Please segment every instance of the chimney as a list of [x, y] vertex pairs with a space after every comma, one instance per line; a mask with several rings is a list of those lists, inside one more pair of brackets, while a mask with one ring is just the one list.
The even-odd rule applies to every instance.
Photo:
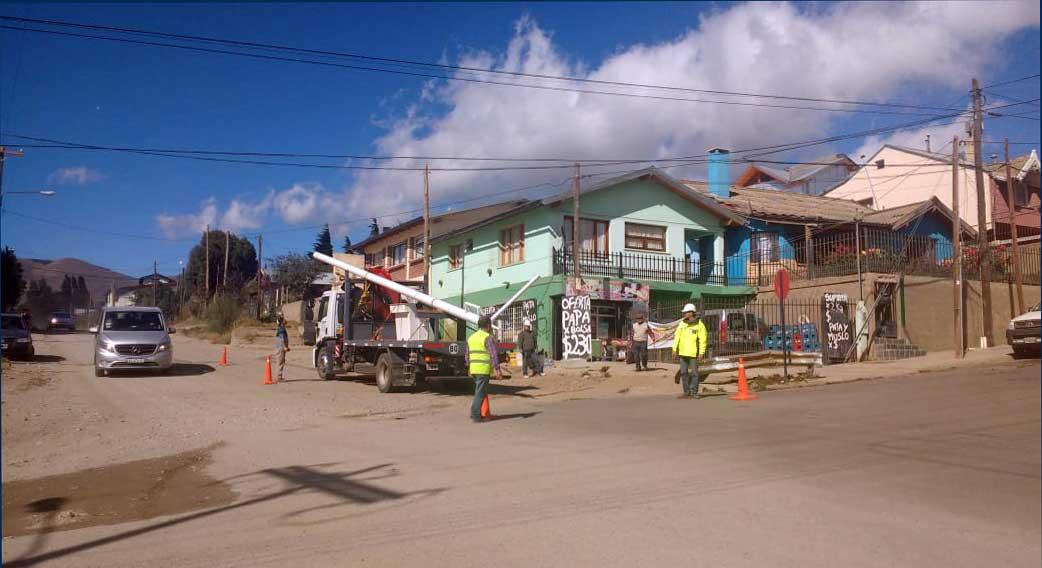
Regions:
[[708, 188], [710, 193], [718, 197], [727, 198], [730, 196], [729, 161], [729, 150], [721, 148], [713, 148], [707, 151], [709, 156], [708, 173]]

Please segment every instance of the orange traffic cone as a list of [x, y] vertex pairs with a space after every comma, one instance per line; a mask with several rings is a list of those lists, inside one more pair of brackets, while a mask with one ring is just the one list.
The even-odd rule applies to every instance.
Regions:
[[218, 363], [219, 366], [228, 366], [227, 349], [227, 347], [224, 347], [222, 353], [221, 357]]
[[741, 401], [756, 400], [758, 397], [755, 393], [750, 391], [748, 387], [748, 383], [744, 366], [744, 358], [739, 358], [738, 377], [738, 393], [730, 397], [731, 400]]
[[277, 384], [272, 378], [271, 364], [270, 360], [270, 356], [267, 356], [265, 366], [264, 380], [262, 384], [267, 385]]
[[490, 410], [490, 406], [489, 399], [488, 395], [486, 394], [483, 400], [481, 407], [481, 419], [491, 419], [492, 417]]

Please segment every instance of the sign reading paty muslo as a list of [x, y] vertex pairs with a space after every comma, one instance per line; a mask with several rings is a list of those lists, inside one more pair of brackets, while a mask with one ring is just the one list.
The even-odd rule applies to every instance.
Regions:
[[590, 356], [592, 348], [590, 307], [591, 309], [591, 297], [585, 296], [566, 296], [561, 299], [562, 343], [563, 358], [586, 358]]
[[844, 362], [850, 350], [852, 343], [852, 334], [849, 316], [849, 303], [847, 294], [825, 292], [822, 298], [822, 320], [824, 324], [823, 346], [822, 344], [823, 357], [827, 362], [836, 363]]

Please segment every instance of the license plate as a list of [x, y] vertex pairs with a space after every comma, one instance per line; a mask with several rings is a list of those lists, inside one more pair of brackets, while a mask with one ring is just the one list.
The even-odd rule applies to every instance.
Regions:
[[141, 364], [146, 362], [146, 359], [140, 358], [129, 358], [125, 360], [127, 363], [134, 364]]

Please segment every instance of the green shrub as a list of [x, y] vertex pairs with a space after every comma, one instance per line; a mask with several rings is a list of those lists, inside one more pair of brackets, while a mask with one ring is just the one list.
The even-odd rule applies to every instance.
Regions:
[[216, 296], [211, 302], [206, 310], [205, 319], [207, 323], [207, 329], [212, 332], [221, 333], [229, 332], [240, 315], [241, 305], [236, 298], [229, 296]]

